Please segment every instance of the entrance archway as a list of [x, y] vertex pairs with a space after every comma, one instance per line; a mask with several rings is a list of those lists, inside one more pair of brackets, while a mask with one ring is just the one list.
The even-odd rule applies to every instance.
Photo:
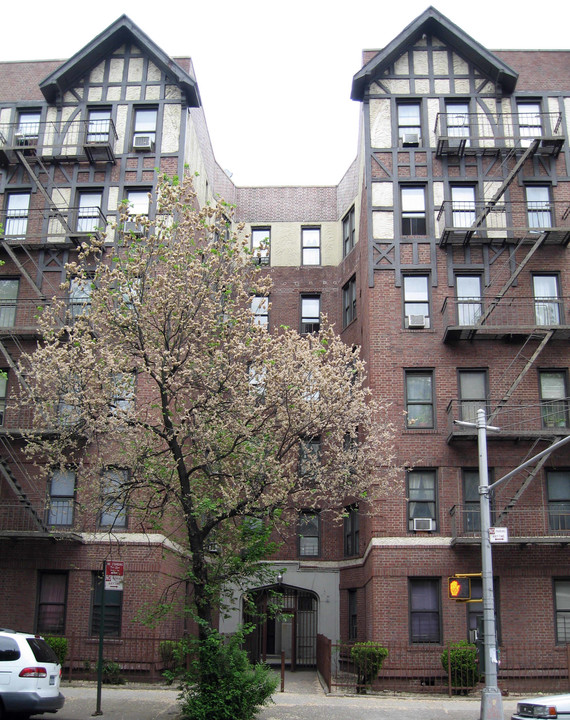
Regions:
[[244, 606], [244, 623], [254, 624], [254, 631], [247, 636], [246, 645], [251, 660], [278, 664], [281, 660], [281, 653], [285, 652], [285, 660], [292, 670], [299, 666], [305, 667], [316, 666], [316, 640], [318, 624], [318, 597], [313, 591], [282, 585], [275, 585], [248, 592], [248, 601]]

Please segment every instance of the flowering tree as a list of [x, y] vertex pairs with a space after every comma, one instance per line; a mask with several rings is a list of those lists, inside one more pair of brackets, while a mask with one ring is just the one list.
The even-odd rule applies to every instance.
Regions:
[[191, 184], [164, 180], [159, 189], [155, 220], [134, 219], [144, 232], [125, 234], [125, 243], [115, 251], [104, 245], [84, 245], [77, 262], [68, 266], [70, 304], [54, 302], [40, 315], [42, 342], [22, 363], [34, 410], [36, 429], [54, 428], [58, 432], [29, 434], [28, 447], [44, 467], [72, 463], [77, 467], [83, 505], [115, 519], [128, 504], [131, 522], [160, 531], [184, 548], [196, 614], [206, 635], [212, 624], [212, 609], [222, 602], [224, 585], [249, 583], [275, 548], [271, 535], [290, 506], [342, 508], [344, 498], [361, 498], [378, 480], [378, 468], [391, 465], [391, 431], [381, 406], [373, 401], [366, 387], [363, 363], [325, 322], [318, 334], [302, 335], [285, 326], [272, 333], [255, 322], [251, 297], [267, 297], [271, 278], [253, 260], [239, 227], [232, 232], [225, 205], [196, 210]]

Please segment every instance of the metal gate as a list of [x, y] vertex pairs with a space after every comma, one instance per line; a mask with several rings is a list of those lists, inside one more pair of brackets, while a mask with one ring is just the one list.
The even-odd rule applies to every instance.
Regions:
[[285, 653], [285, 660], [293, 670], [298, 666], [307, 667], [316, 665], [316, 644], [318, 612], [318, 598], [316, 594], [307, 590], [281, 585], [275, 585], [248, 593], [247, 603], [244, 607], [244, 623], [254, 624], [254, 631], [247, 636], [246, 645], [251, 660], [277, 663], [281, 661], [281, 653]]

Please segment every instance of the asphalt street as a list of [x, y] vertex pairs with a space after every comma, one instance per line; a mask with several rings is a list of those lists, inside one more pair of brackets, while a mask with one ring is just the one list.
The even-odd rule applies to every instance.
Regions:
[[[261, 711], [257, 720], [381, 720], [390, 718], [396, 720], [478, 720], [480, 715], [480, 702], [478, 698], [448, 698], [444, 696], [383, 694], [371, 696], [357, 696], [325, 695], [314, 673], [286, 673], [284, 693], [277, 691], [274, 696], [274, 703]], [[109, 720], [176, 720], [179, 713], [176, 690], [170, 688], [145, 685], [131, 685], [124, 687], [103, 687], [101, 704], [102, 718]], [[96, 710], [96, 688], [94, 683], [62, 684], [62, 691], [66, 698], [65, 707], [55, 715], [34, 716], [34, 720], [91, 720]], [[503, 703], [505, 720], [509, 720], [516, 706], [517, 697], [507, 697]]]

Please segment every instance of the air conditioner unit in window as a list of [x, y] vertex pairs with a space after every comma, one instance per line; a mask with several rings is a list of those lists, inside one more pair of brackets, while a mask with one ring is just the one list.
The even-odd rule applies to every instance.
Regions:
[[413, 518], [413, 531], [431, 531], [435, 530], [435, 521], [431, 518]]
[[127, 221], [124, 223], [123, 230], [124, 233], [133, 234], [140, 237], [143, 233], [142, 227], [133, 221]]
[[403, 146], [419, 146], [419, 135], [416, 133], [407, 133], [403, 135], [402, 142]]
[[428, 318], [424, 315], [417, 314], [419, 315], [408, 315], [408, 328], [424, 328], [429, 327], [429, 322]]
[[152, 150], [154, 147], [154, 138], [150, 135], [136, 135], [133, 140], [133, 150]]

